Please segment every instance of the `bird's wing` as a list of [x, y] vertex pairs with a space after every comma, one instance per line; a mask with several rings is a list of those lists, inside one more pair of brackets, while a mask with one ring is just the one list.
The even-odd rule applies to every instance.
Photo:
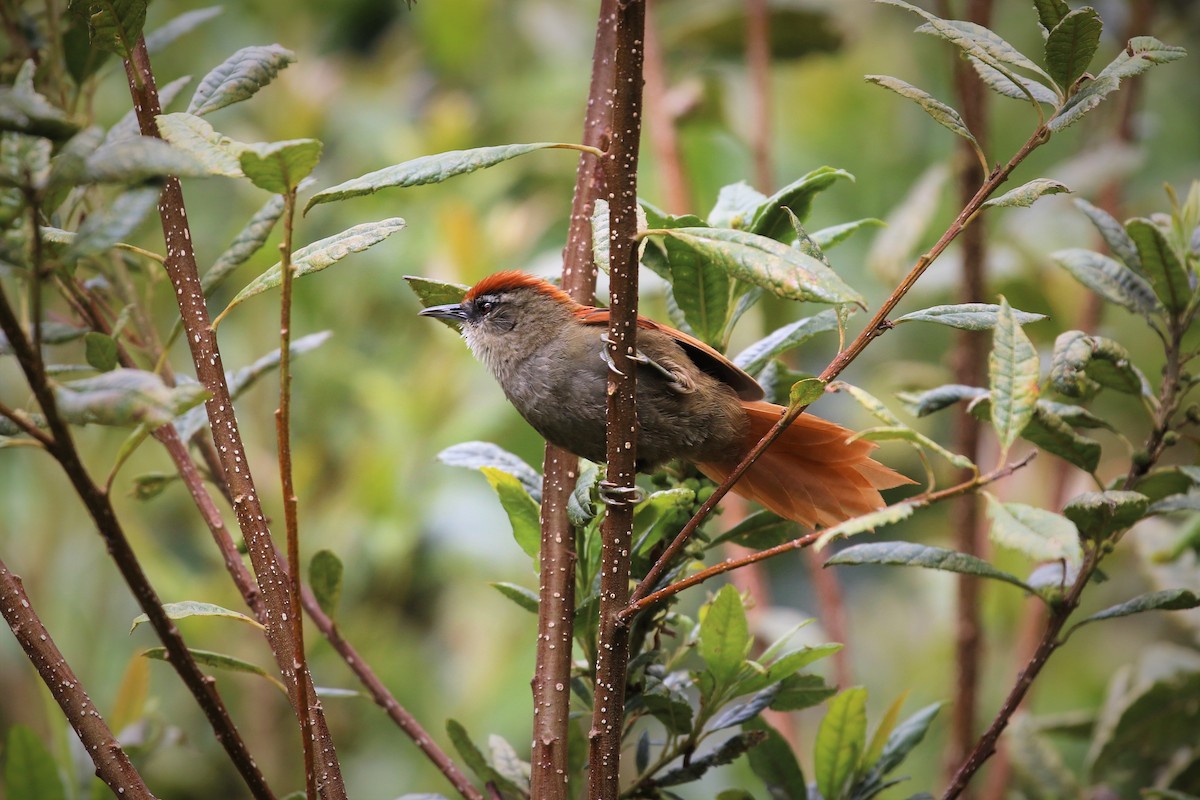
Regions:
[[[736, 365], [722, 354], [696, 337], [644, 317], [638, 316], [638, 327], [647, 330], [654, 330], [668, 335], [680, 345], [698, 368], [730, 386], [742, 400], [761, 400], [764, 396], [764, 391], [754, 378]], [[577, 313], [581, 322], [590, 325], [607, 325], [610, 317], [609, 308], [582, 307]]]

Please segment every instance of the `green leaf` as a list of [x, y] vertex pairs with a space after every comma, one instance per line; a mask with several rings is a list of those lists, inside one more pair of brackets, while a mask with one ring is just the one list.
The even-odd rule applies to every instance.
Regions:
[[690, 517], [690, 512], [695, 500], [695, 491], [684, 487], [678, 487], [654, 492], [635, 508], [633, 526], [634, 540], [633, 553], [644, 554], [667, 533], [674, 524], [675, 530]]
[[[77, 134], [64, 144], [57, 154], [51, 161], [51, 168], [45, 184], [49, 188], [60, 188], [65, 191], [70, 189], [85, 179], [87, 158], [100, 146], [103, 139], [103, 129], [97, 126], [90, 126]], [[54, 208], [49, 203], [45, 208]]]
[[539, 598], [537, 592], [519, 585], [507, 582], [493, 582], [489, 584], [506, 597], [522, 608], [537, 615], [539, 608]]
[[1145, 377], [1132, 365], [1128, 352], [1115, 341], [1100, 336], [1090, 336], [1080, 331], [1067, 331], [1057, 337], [1051, 361], [1050, 380], [1056, 390], [1070, 397], [1088, 398], [1104, 387], [1135, 395], [1147, 393]]
[[[281, 681], [269, 671], [255, 664], [221, 653], [211, 651], [188, 648], [189, 653], [198, 664], [221, 670], [257, 675], [266, 679], [282, 692], [286, 694], [287, 690]], [[165, 647], [154, 647], [143, 651], [141, 655], [146, 658], [170, 662], [170, 657]]]
[[1163, 231], [1148, 219], [1137, 218], [1126, 223], [1126, 230], [1137, 247], [1143, 274], [1147, 276], [1157, 296], [1168, 310], [1177, 312], [1187, 307], [1192, 293], [1188, 277], [1181, 258], [1171, 245]]
[[1167, 496], [1152, 504], [1147, 510], [1147, 514], [1157, 515], [1182, 511], [1187, 511], [1191, 512], [1200, 511], [1200, 493], [1192, 492], [1186, 492]]
[[[737, 693], [756, 692], [782, 682], [791, 677], [801, 669], [821, 659], [832, 655], [843, 649], [841, 644], [835, 643], [802, 648], [785, 653], [772, 660], [758, 671], [749, 677], [743, 677], [736, 686]], [[777, 707], [774, 698], [767, 698], [772, 708]]]
[[69, 265], [83, 258], [102, 253], [120, 241], [127, 238], [136, 230], [155, 207], [161, 191], [153, 187], [142, 187], [124, 192], [112, 202], [94, 209], [83, 222], [63, 256], [63, 261]]
[[1089, 83], [1083, 85], [1080, 91], [1070, 97], [1058, 112], [1046, 123], [1049, 129], [1056, 132], [1072, 125], [1097, 106], [1112, 92], [1118, 88], [1121, 80], [1140, 74], [1155, 65], [1168, 63], [1182, 58], [1187, 53], [1183, 48], [1166, 45], [1153, 37], [1139, 36], [1129, 40], [1125, 49]]
[[336, 617], [342, 591], [344, 567], [340, 558], [330, 549], [321, 549], [314, 554], [309, 565], [309, 584], [321, 610], [332, 619]]
[[1157, 610], [1186, 610], [1200, 607], [1200, 596], [1193, 592], [1185, 589], [1171, 589], [1142, 594], [1122, 603], [1114, 605], [1093, 614], [1082, 620], [1073, 627], [1072, 631], [1089, 623]]
[[520, 759], [511, 744], [502, 737], [494, 734], [488, 736], [489, 751], [494, 769], [501, 775], [520, 788], [522, 796], [528, 796], [531, 770], [529, 764]]
[[798, 537], [801, 531], [796, 523], [778, 516], [768, 510], [759, 510], [744, 518], [729, 530], [713, 539], [709, 547], [728, 542], [756, 550], [761, 550], [781, 544]]
[[523, 488], [535, 501], [540, 503], [542, 494], [542, 477], [537, 471], [518, 456], [490, 442], [472, 441], [453, 445], [441, 451], [437, 456], [438, 460], [447, 465], [472, 469], [487, 467], [498, 469], [511, 475], [519, 481]]
[[1049, 74], [1065, 92], [1069, 92], [1078, 80], [1086, 71], [1099, 45], [1103, 24], [1099, 15], [1093, 8], [1086, 6], [1067, 13], [1051, 30], [1045, 45], [1045, 58]]
[[790, 409], [809, 405], [822, 397], [826, 390], [826, 382], [816, 377], [806, 377], [795, 382], [790, 388], [788, 402]]
[[160, 135], [179, 151], [186, 154], [205, 169], [207, 174], [234, 177], [244, 177], [240, 161], [241, 154], [247, 149], [248, 145], [220, 134], [206, 120], [189, 113], [173, 113], [156, 116], [156, 122]]
[[494, 166], [508, 160], [534, 151], [565, 147], [561, 143], [539, 142], [537, 143], [504, 145], [445, 152], [421, 157], [366, 174], [317, 193], [310, 198], [305, 207], [305, 213], [315, 205], [372, 194], [381, 189], [395, 187], [402, 188], [441, 182], [455, 176]]
[[874, 765], [880, 759], [884, 747], [895, 728], [899, 718], [899, 714], [907, 698], [909, 691], [905, 689], [890, 705], [872, 735], [862, 758], [862, 763], [866, 768]]
[[1075, 198], [1073, 202], [1092, 222], [1102, 236], [1110, 251], [1128, 267], [1136, 272], [1141, 270], [1141, 264], [1136, 245], [1129, 236], [1123, 225], [1106, 211], [1081, 198]]
[[826, 310], [812, 317], [805, 318], [781, 327], [766, 337], [748, 346], [733, 359], [734, 363], [745, 371], [753, 375], [761, 371], [772, 358], [797, 347], [819, 333], [836, 330], [837, 326], [837, 314], [832, 310]]
[[886, 775], [898, 767], [912, 750], [921, 742], [942, 705], [941, 703], [934, 703], [918, 711], [899, 724], [892, 732], [884, 746], [879, 760], [872, 766], [879, 775]]
[[873, 442], [894, 441], [904, 441], [935, 453], [959, 469], [972, 469], [975, 465], [968, 457], [953, 452], [945, 448], [929, 437], [901, 423], [893, 425], [873, 427], [859, 431], [854, 438]]
[[[726, 706], [706, 724], [706, 731], [713, 732], [737, 726], [758, 716], [768, 707], [780, 689], [779, 684], [773, 684], [755, 693], [748, 701], [735, 703]], [[735, 691], [742, 693], [741, 685]]]
[[[439, 281], [418, 276], [404, 276], [404, 280], [408, 283], [409, 287], [417, 296], [423, 307], [448, 304], [459, 303], [469, 288], [465, 285]], [[457, 328], [456, 324], [449, 320], [439, 320], [453, 328]]]
[[599, 197], [595, 202], [590, 222], [593, 259], [594, 264], [599, 271], [607, 274], [610, 270], [610, 210], [607, 201]]
[[166, 176], [189, 177], [203, 177], [212, 173], [186, 153], [157, 138], [144, 136], [137, 136], [108, 143], [94, 150], [87, 159], [81, 180], [90, 183], [115, 183], [132, 185], [160, 179]]
[[496, 492], [511, 524], [514, 538], [523, 551], [532, 558], [536, 559], [540, 548], [540, 506], [525, 489], [517, 478], [507, 472], [494, 467], [482, 466], [480, 470]]
[[[935, 306], [908, 313], [894, 320], [894, 324], [912, 321], [931, 322], [965, 330], [986, 330], [994, 328], [999, 320], [1000, 306], [995, 304], [979, 303], [960, 304]], [[1020, 326], [1047, 319], [1045, 315], [1012, 309], [1013, 317]]]
[[893, 524], [911, 516], [915, 509], [912, 504], [903, 502], [856, 517], [824, 530], [813, 546], [817, 551], [823, 549], [829, 542], [839, 538], [846, 538], [860, 533], [873, 532], [876, 527]]
[[811, 239], [823, 250], [827, 250], [841, 243], [860, 230], [875, 227], [886, 227], [886, 223], [882, 220], [875, 218], [866, 218], [832, 226], [815, 231], [811, 233]]
[[93, 44], [97, 47], [115, 54], [124, 59], [129, 58], [142, 32], [145, 23], [148, 0], [87, 0], [88, 22]]
[[766, 737], [760, 731], [746, 731], [724, 741], [713, 751], [703, 756], [693, 759], [686, 765], [672, 769], [662, 774], [652, 782], [658, 787], [672, 786], [695, 781], [705, 774], [709, 769], [731, 763], [738, 757], [753, 748]]
[[989, 493], [984, 493], [988, 501], [988, 514], [992, 521], [991, 538], [997, 544], [1020, 552], [1036, 561], [1064, 561], [1069, 565], [1078, 565], [1082, 558], [1078, 532], [1075, 526], [1069, 519], [1044, 509], [1019, 503], [1002, 503]]
[[1055, 106], [1059, 105], [1059, 98], [1055, 91], [1037, 80], [1005, 70], [1000, 70], [973, 56], [968, 55], [967, 59], [985, 85], [1002, 96], [1029, 102], [1032, 98], [1033, 102]]
[[99, 371], [104, 372], [114, 369], [118, 363], [118, 350], [116, 341], [109, 336], [96, 332], [89, 332], [84, 336], [85, 352], [85, 358], [89, 365]]
[[1082, 536], [1095, 540], [1105, 539], [1113, 533], [1130, 527], [1144, 517], [1149, 505], [1149, 499], [1141, 493], [1126, 491], [1106, 491], [1102, 492], [1084, 492], [1071, 499], [1062, 510], [1063, 515], [1074, 523]]
[[1070, 273], [1076, 280], [1108, 301], [1143, 316], [1148, 316], [1158, 308], [1154, 290], [1148, 282], [1132, 270], [1110, 257], [1088, 250], [1073, 248], [1058, 251], [1051, 254], [1051, 258]]
[[39, 737], [25, 724], [15, 724], [9, 729], [5, 745], [5, 787], [7, 800], [67, 800], [66, 790], [52, 754]]
[[1047, 33], [1055, 28], [1070, 11], [1070, 8], [1065, 0], [1032, 0], [1037, 11], [1040, 24]]
[[823, 702], [837, 693], [837, 689], [827, 685], [821, 676], [809, 674], [790, 675], [780, 682], [780, 690], [770, 705], [773, 710], [782, 711], [795, 711], [813, 707]]
[[913, 416], [921, 417], [934, 413], [961, 401], [966, 400], [975, 403], [988, 400], [988, 393], [986, 389], [956, 384], [948, 384], [922, 392], [898, 392], [896, 396]]
[[262, 248], [283, 212], [285, 203], [281, 196], [273, 196], [258, 210], [225, 250], [201, 278], [201, 286], [207, 296], [216, 288], [237, 268]]
[[1056, 408], [1078, 408], [1039, 400], [1032, 420], [1022, 433], [1022, 437], [1045, 451], [1057, 456], [1090, 473], [1095, 473], [1101, 454], [1101, 445], [1093, 439], [1079, 434], [1072, 429], [1072, 425], [1080, 426], [1079, 421], [1069, 419], [1056, 412]]
[[188, 113], [201, 116], [249, 98], [272, 81], [278, 73], [296, 60], [294, 52], [275, 44], [263, 46], [251, 46], [240, 49], [211, 71], [202, 79], [187, 108]]
[[991, 421], [1001, 441], [1001, 461], [1033, 416], [1039, 392], [1039, 361], [1037, 352], [1019, 324], [1006, 299], [1002, 296], [998, 320], [988, 361], [991, 404]]
[[519, 787], [489, 764], [484, 755], [472, 741], [464, 727], [457, 720], [449, 719], [446, 724], [447, 732], [452, 744], [464, 763], [482, 782], [494, 784], [496, 790], [504, 800], [516, 800], [525, 796]]
[[[167, 617], [173, 620], [178, 620], [194, 616], [215, 617], [225, 617], [249, 624], [261, 630], [265, 628], [256, 620], [242, 613], [230, 610], [215, 604], [196, 601], [183, 601], [174, 603], [165, 603], [162, 607]], [[131, 635], [140, 624], [149, 623], [149, 617], [145, 614], [141, 614], [133, 619], [130, 630]]]
[[830, 701], [829, 710], [819, 726], [814, 745], [814, 771], [818, 789], [822, 797], [831, 799], [840, 798], [859, 766], [859, 762], [865, 747], [867, 721], [866, 716], [867, 689], [860, 687], [853, 687], [843, 691]]
[[693, 710], [687, 696], [683, 691], [647, 674], [647, 687], [641, 697], [647, 712], [657, 720], [673, 735], [686, 735], [691, 732], [693, 725]]
[[777, 191], [758, 206], [745, 230], [749, 232], [777, 240], [783, 240], [793, 234], [792, 222], [783, 209], [788, 208], [801, 223], [807, 220], [816, 194], [828, 188], [840, 179], [854, 181], [854, 176], [843, 170], [825, 166], [812, 171]]
[[911, 566], [977, 576], [1002, 581], [1031, 592], [1032, 588], [1015, 576], [994, 567], [987, 562], [974, 556], [948, 549], [900, 541], [887, 541], [853, 545], [835, 554], [826, 561], [826, 565], [850, 566], [869, 565], [888, 565]]
[[323, 143], [314, 139], [296, 139], [292, 140], [247, 145], [238, 158], [243, 173], [255, 186], [274, 193], [283, 194], [295, 189], [303, 179], [309, 175], [320, 159]]
[[736, 588], [731, 585], [725, 585], [707, 606], [700, 626], [699, 643], [699, 653], [709, 671], [719, 684], [728, 684], [736, 678], [744, 663], [752, 641], [749, 631], [742, 599]]
[[184, 12], [180, 14], [145, 36], [147, 52], [152, 55], [164, 49], [173, 42], [208, 21], [220, 15], [223, 9], [218, 5]]
[[166, 386], [157, 374], [133, 369], [116, 369], [95, 377], [59, 385], [54, 388], [60, 412], [68, 422], [78, 425], [94, 424], [120, 426], [131, 426], [146, 424], [151, 430], [168, 423], [185, 410], [204, 401], [208, 393], [196, 384], [185, 384], [172, 388]]
[[1070, 189], [1064, 185], [1051, 179], [1039, 178], [1011, 190], [1000, 196], [990, 199], [983, 203], [981, 207], [1029, 207], [1043, 196], [1064, 193], [1070, 193]]
[[[385, 240], [394, 233], [404, 228], [406, 224], [402, 218], [391, 218], [377, 222], [360, 224], [295, 251], [292, 260], [295, 278], [299, 278], [325, 269], [352, 254], [366, 249]], [[277, 263], [268, 270], [260, 275], [237, 294], [214, 321], [214, 326], [237, 305], [249, 298], [279, 286], [282, 281], [282, 263]]]
[[598, 467], [590, 462], [581, 462], [581, 467], [574, 490], [568, 499], [567, 508], [567, 516], [572, 525], [582, 528], [592, 521], [597, 515], [596, 504], [593, 500], [593, 490], [599, 481], [600, 475]]
[[753, 772], [764, 784], [772, 800], [807, 800], [807, 783], [799, 763], [786, 739], [759, 716], [744, 723], [743, 729], [765, 732], [766, 736], [762, 743], [749, 751], [748, 762]]
[[883, 75], [866, 75], [865, 80], [888, 89], [903, 97], [914, 101], [936, 122], [957, 135], [969, 141], [982, 156], [979, 144], [963, 119], [955, 109], [943, 103], [924, 91], [900, 79]]
[[746, 229], [760, 207], [769, 200], [767, 196], [756, 190], [743, 180], [736, 183], [724, 186], [719, 190], [716, 203], [705, 220], [709, 227], [724, 228]]
[[665, 243], [670, 274], [671, 294], [691, 331], [703, 341], [718, 348], [722, 347], [730, 312], [730, 300], [732, 281], [729, 273], [721, 264], [710, 262], [701, 251], [668, 237]]
[[715, 265], [727, 271], [731, 276], [764, 288], [782, 298], [817, 302], [866, 304], [862, 296], [845, 284], [838, 275], [818, 260], [769, 238], [741, 231], [710, 228], [679, 228], [650, 231], [678, 240]]
[[[976, 23], [958, 20], [942, 20], [931, 15], [921, 14], [927, 18], [927, 23], [917, 28], [916, 32], [937, 36], [958, 46], [966, 55], [975, 57], [1002, 71], [1014, 68], [1025, 70], [1049, 79], [1049, 75], [1032, 60], [1023, 54], [993, 31]], [[895, 4], [894, 0], [879, 0], [886, 3]]]

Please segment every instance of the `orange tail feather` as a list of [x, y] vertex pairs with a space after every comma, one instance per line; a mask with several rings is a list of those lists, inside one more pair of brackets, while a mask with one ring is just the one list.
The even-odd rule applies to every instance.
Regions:
[[[747, 471], [734, 487], [733, 491], [807, 527], [828, 527], [884, 506], [879, 490], [914, 482], [868, 457], [877, 445], [861, 440], [846, 444], [853, 432], [834, 423], [806, 414], [798, 418]], [[745, 441], [747, 450], [773, 427], [785, 411], [784, 407], [761, 401], [742, 402], [751, 422]], [[745, 454], [745, 449], [723, 461], [696, 464], [703, 473], [719, 483], [730, 473]]]

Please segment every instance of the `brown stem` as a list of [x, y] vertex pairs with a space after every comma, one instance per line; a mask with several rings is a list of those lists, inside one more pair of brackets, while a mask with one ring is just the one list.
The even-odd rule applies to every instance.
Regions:
[[106, 723], [38, 616], [25, 592], [20, 578], [11, 572], [4, 562], [0, 560], [0, 611], [16, 638], [81, 741], [96, 767], [96, 774], [117, 797], [139, 800], [153, 800], [153, 795]]
[[[1050, 131], [1043, 126], [1039, 127], [1007, 164], [994, 170], [932, 248], [922, 255], [900, 284], [885, 301], [863, 330], [822, 372], [820, 379], [826, 382], [832, 381], [875, 339], [891, 327], [886, 319], [928, 267], [967, 226], [988, 198], [1026, 157], [1049, 139]], [[631, 606], [621, 615], [627, 618], [634, 605], [649, 594], [699, 525], [709, 516], [717, 504], [758, 458], [808, 406], [796, 406], [788, 409], [777, 424], [749, 451], [679, 533], [640, 582], [631, 596]]]
[[[816, 531], [791, 541], [760, 551], [754, 552], [740, 559], [729, 559], [700, 571], [638, 599], [632, 599], [620, 615], [625, 620], [689, 588], [722, 574], [787, 553], [805, 548], [820, 539], [824, 532]], [[1031, 453], [1021, 460], [1001, 467], [988, 473], [948, 488], [906, 500], [897, 505], [911, 505], [915, 511], [945, 500], [967, 494], [1003, 478], [1024, 467], [1033, 459], [1035, 453]]]
[[602, 526], [601, 574], [597, 658], [592, 723], [589, 735], [588, 797], [592, 800], [615, 800], [618, 796], [627, 661], [629, 653], [629, 630], [617, 617], [628, 601], [634, 503], [630, 499], [635, 487], [637, 431], [636, 402], [636, 374], [630, 356], [635, 353], [638, 288], [636, 189], [640, 137], [645, 6], [643, 0], [626, 0], [617, 4], [615, 50], [616, 80], [613, 92], [613, 137], [604, 161], [610, 211], [611, 305], [608, 348], [612, 366], [608, 379], [606, 481], [612, 501]]
[[654, 17], [654, 1], [647, 0], [646, 8], [645, 63], [645, 111], [649, 124], [648, 136], [663, 183], [664, 207], [671, 214], [684, 214], [691, 210], [691, 189], [682, 158], [674, 114], [668, 101], [668, 74]]
[[[288, 615], [292, 607], [288, 578], [278, 559], [246, 458], [215, 335], [199, 279], [181, 186], [177, 178], [167, 178], [159, 205], [167, 255], [165, 267], [175, 293], [197, 376], [210, 395], [205, 407], [224, 476], [234, 500], [234, 507], [266, 607], [266, 630], [269, 643], [298, 718], [304, 715], [304, 696], [313, 696], [311, 677], [302, 665]], [[128, 82], [142, 135], [158, 137], [155, 118], [161, 110], [144, 40], [140, 39], [131, 57], [125, 63]], [[340, 766], [319, 700], [311, 704], [315, 736], [320, 752], [316, 758], [317, 782], [323, 797], [338, 800], [346, 797]], [[296, 693], [296, 686], [303, 686], [303, 694]]]
[[[957, 588], [955, 635], [956, 680], [946, 767], [948, 772], [964, 758], [976, 736], [976, 718], [983, 644], [981, 617], [982, 578], [963, 574], [956, 576]], [[961, 242], [962, 257], [959, 292], [959, 303], [983, 302], [986, 292], [987, 238], [983, 219], [965, 229]], [[979, 148], [987, 150], [987, 108], [985, 88], [977, 74], [965, 60], [955, 58], [953, 72], [958, 105], [967, 128], [975, 135]], [[964, 495], [954, 502], [950, 511], [956, 549], [973, 556], [986, 557], [988, 542], [977, 495]], [[983, 386], [989, 342], [983, 331], [957, 331], [954, 352], [955, 382], [961, 385]], [[963, 138], [958, 149], [958, 193], [962, 204], [968, 204], [985, 176], [973, 144]], [[953, 419], [954, 450], [976, 463], [980, 460], [981, 422], [965, 411], [959, 409]], [[992, 17], [992, 0], [968, 0], [965, 19], [987, 28]], [[942, 0], [939, 7], [943, 17], [951, 17], [948, 0]]]
[[219, 743], [223, 746], [254, 796], [262, 800], [273, 800], [273, 795], [235, 727], [213, 681], [200, 670], [173, 621], [166, 614], [160, 600], [145, 574], [117, 518], [108, 494], [92, 480], [83, 464], [66, 423], [59, 413], [53, 391], [44, 378], [45, 372], [35, 366], [41, 362], [41, 356], [26, 338], [4, 292], [0, 286], [0, 329], [4, 332], [46, 420], [52, 441], [47, 450], [59, 463], [104, 539], [110, 555], [168, 653], [171, 663], [204, 712]]
[[755, 169], [755, 182], [757, 190], [769, 194], [773, 183], [773, 173], [771, 163], [771, 148], [770, 45], [768, 26], [768, 0], [746, 0], [746, 56], [751, 88], [751, 144]]
[[[848, 687], [854, 684], [849, 655], [849, 632], [846, 622], [846, 612], [839, 579], [835, 571], [824, 569], [825, 555], [811, 549], [803, 555], [810, 583], [816, 596], [819, 621], [829, 639], [844, 645], [833, 655], [834, 675], [839, 686]], [[753, 564], [747, 567], [754, 570], [759, 565]]]
[[[534, 716], [531, 755], [531, 796], [544, 800], [567, 800], [572, 635], [575, 600], [575, 533], [565, 511], [578, 474], [578, 457], [547, 442], [544, 453], [538, 627], [535, 673], [532, 682]], [[605, 183], [601, 159], [587, 152], [581, 153], [577, 171], [568, 239], [564, 250], [563, 287], [578, 303], [593, 304], [596, 278], [591, 245], [591, 215]], [[604, 150], [611, 138], [611, 96], [616, 78], [614, 62], [616, 0], [602, 0], [594, 47], [592, 72], [581, 143]]]

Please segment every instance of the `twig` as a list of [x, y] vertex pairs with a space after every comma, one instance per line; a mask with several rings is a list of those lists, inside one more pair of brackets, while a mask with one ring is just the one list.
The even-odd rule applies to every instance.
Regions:
[[[267, 638], [298, 718], [303, 714], [303, 697], [293, 690], [303, 685], [305, 693], [312, 693], [312, 682], [307, 670], [297, 668], [297, 644], [287, 617], [292, 605], [287, 575], [277, 556], [245, 454], [216, 339], [200, 283], [180, 182], [172, 176], [166, 180], [159, 207], [168, 256], [165, 266], [172, 284], [198, 379], [212, 397], [205, 403], [216, 449], [265, 604]], [[144, 39], [139, 39], [131, 58], [125, 61], [128, 82], [142, 135], [159, 137], [154, 117], [161, 111]], [[315, 760], [322, 797], [339, 800], [346, 797], [340, 767], [320, 702], [311, 704], [314, 732], [320, 752]]]
[[87, 751], [96, 768], [96, 774], [116, 796], [138, 800], [153, 800], [153, 795], [106, 723], [40, 619], [25, 592], [20, 578], [11, 572], [4, 562], [0, 560], [0, 612]]
[[[538, 620], [535, 673], [532, 682], [534, 715], [531, 754], [531, 796], [544, 800], [567, 800], [571, 660], [576, 568], [575, 533], [565, 511], [578, 474], [578, 457], [547, 442], [544, 452]], [[577, 168], [570, 227], [564, 252], [563, 287], [577, 302], [590, 305], [594, 302], [596, 272], [592, 256], [590, 219], [605, 182], [601, 158], [583, 152]], [[599, 148], [607, 147], [611, 137], [611, 95], [616, 79], [614, 61], [616, 0], [602, 0], [594, 45], [592, 72], [583, 127], [582, 143]]]
[[48, 449], [54, 445], [53, 438], [37, 427], [27, 414], [19, 410], [11, 408], [0, 401], [0, 415], [10, 420], [29, 436]]
[[640, 137], [645, 6], [643, 0], [626, 0], [617, 4], [615, 50], [616, 80], [613, 92], [613, 135], [604, 164], [610, 210], [611, 310], [608, 345], [612, 368], [608, 377], [606, 482], [615, 501], [611, 503], [602, 526], [601, 575], [599, 607], [599, 625], [593, 712], [589, 740], [588, 797], [592, 800], [615, 800], [618, 796], [627, 662], [629, 653], [629, 630], [617, 617], [628, 601], [634, 503], [627, 497], [635, 491], [637, 428], [636, 403], [636, 373], [628, 357], [636, 353], [636, 327], [638, 292], [637, 221], [637, 169]]
[[649, 123], [649, 139], [654, 152], [654, 160], [661, 175], [665, 209], [672, 214], [685, 214], [691, 210], [691, 191], [686, 171], [683, 164], [674, 113], [668, 100], [669, 88], [668, 73], [655, 20], [653, 0], [647, 0], [646, 8], [645, 57], [645, 113]]
[[[980, 599], [984, 581], [976, 575], [956, 575], [957, 590], [955, 644], [956, 679], [946, 763], [947, 771], [959, 764], [974, 740], [983, 643]], [[987, 105], [985, 88], [975, 71], [964, 59], [955, 58], [953, 69], [955, 89], [964, 122], [976, 138], [978, 146], [962, 138], [957, 149], [958, 167], [958, 191], [962, 204], [968, 203], [984, 178], [984, 168], [976, 158], [977, 150], [987, 150]], [[986, 292], [987, 238], [984, 224], [970, 225], [962, 236], [959, 302], [983, 302]], [[955, 500], [950, 510], [956, 550], [973, 556], [985, 557], [988, 544], [977, 495], [965, 495]], [[954, 354], [955, 383], [969, 386], [984, 385], [988, 341], [983, 331], [956, 331]], [[979, 463], [982, 423], [965, 410], [959, 409], [953, 419], [954, 450]], [[987, 28], [992, 15], [992, 0], [968, 0], [965, 19]], [[941, 0], [939, 10], [945, 19], [951, 16], [948, 0]]]
[[767, 0], [746, 0], [746, 52], [751, 88], [750, 94], [751, 104], [751, 141], [755, 170], [755, 183], [758, 190], [765, 193], [771, 193], [773, 178], [770, 146], [771, 140], [770, 51], [768, 23], [769, 10]]
[[[914, 266], [882, 305], [863, 330], [822, 372], [820, 379], [827, 382], [832, 381], [875, 339], [891, 327], [886, 319], [928, 267], [965, 228], [991, 195], [1029, 154], [1048, 140], [1050, 131], [1040, 125], [1007, 164], [994, 170], [933, 247], [919, 258]], [[631, 597], [631, 606], [649, 594], [699, 525], [709, 516], [717, 504], [758, 458], [807, 407], [799, 406], [789, 409], [775, 426], [749, 451], [684, 527], [637, 586]], [[628, 608], [621, 616], [627, 620], [630, 615]]]
[[[822, 537], [824, 531], [816, 531], [788, 542], [761, 551], [757, 551], [739, 559], [729, 559], [700, 571], [638, 599], [632, 599], [620, 616], [626, 620], [639, 613], [646, 610], [686, 589], [704, 582], [715, 576], [786, 553], [806, 548]], [[896, 504], [912, 506], [915, 511], [948, 499], [971, 493], [984, 486], [1004, 478], [1027, 465], [1036, 454], [1036, 450], [1022, 459], [948, 488], [909, 499]]]

